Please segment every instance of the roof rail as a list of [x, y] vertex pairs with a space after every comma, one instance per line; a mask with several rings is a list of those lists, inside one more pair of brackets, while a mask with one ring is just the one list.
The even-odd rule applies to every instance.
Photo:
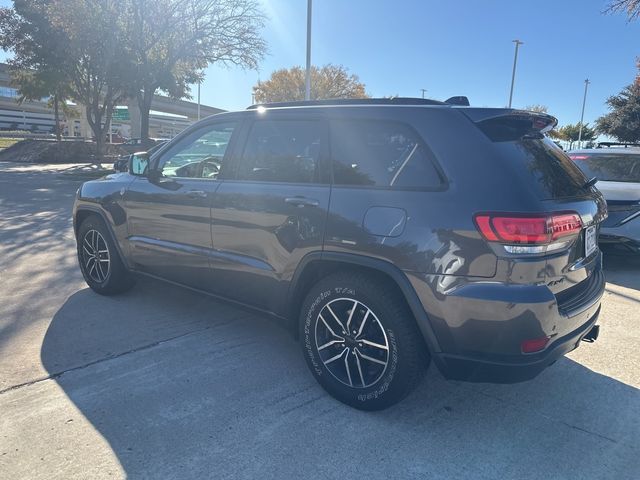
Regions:
[[446, 105], [447, 103], [429, 99], [405, 97], [394, 97], [390, 98], [374, 98], [352, 99], [334, 99], [318, 100], [302, 101], [280, 102], [259, 104], [255, 104], [247, 107], [247, 110], [253, 110], [259, 107], [272, 108], [282, 107], [305, 106], [340, 105], [429, 105]]
[[640, 144], [636, 143], [613, 142], [612, 142], [598, 142], [597, 147], [595, 148], [612, 147], [636, 147], [640, 148]]

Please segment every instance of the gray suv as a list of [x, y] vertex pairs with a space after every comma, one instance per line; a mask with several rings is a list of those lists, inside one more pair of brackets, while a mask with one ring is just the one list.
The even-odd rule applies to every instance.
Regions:
[[571, 160], [544, 133], [557, 123], [550, 115], [507, 109], [476, 108], [420, 99], [374, 99], [253, 106], [245, 111], [219, 114], [197, 123], [152, 154], [133, 154], [127, 171], [85, 183], [78, 191], [73, 213], [79, 262], [87, 284], [99, 294], [113, 294], [130, 289], [137, 274], [160, 278], [259, 310], [281, 321], [296, 334], [313, 377], [335, 398], [357, 408], [376, 411], [398, 402], [417, 385], [431, 359], [447, 378], [472, 381], [515, 382], [530, 379], [585, 340], [595, 341], [604, 281], [596, 233], [607, 214], [604, 199]]

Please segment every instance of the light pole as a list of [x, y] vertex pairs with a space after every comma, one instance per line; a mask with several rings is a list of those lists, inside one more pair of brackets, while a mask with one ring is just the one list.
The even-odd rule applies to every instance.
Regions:
[[508, 108], [511, 108], [512, 104], [513, 91], [514, 87], [515, 78], [517, 61], [518, 55], [519, 46], [523, 44], [523, 42], [517, 39], [512, 41], [515, 43], [515, 50], [513, 67], [512, 74], [511, 85], [509, 99]]
[[305, 88], [305, 100], [310, 100], [311, 94], [311, 29], [312, 7], [312, 0], [308, 0], [307, 11], [307, 35], [306, 58]]
[[583, 127], [584, 112], [586, 103], [586, 101], [588, 86], [591, 82], [587, 79], [585, 79], [585, 86], [583, 99], [581, 115], [579, 131], [578, 146], [578, 148], [581, 148], [581, 142]]
[[422, 92], [422, 96], [423, 100], [425, 98], [425, 94], [427, 90], [428, 89], [420, 89], [420, 91]]

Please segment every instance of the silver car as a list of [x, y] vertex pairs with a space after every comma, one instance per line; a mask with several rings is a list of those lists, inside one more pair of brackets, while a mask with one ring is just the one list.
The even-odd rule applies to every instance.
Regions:
[[608, 247], [612, 250], [624, 253], [631, 253], [640, 254], [640, 147], [628, 147], [624, 148], [603, 148], [576, 150], [568, 152], [569, 156], [583, 172], [587, 178], [597, 178], [596, 186], [602, 193], [607, 201], [609, 216], [602, 226], [599, 235], [599, 242], [603, 248]]

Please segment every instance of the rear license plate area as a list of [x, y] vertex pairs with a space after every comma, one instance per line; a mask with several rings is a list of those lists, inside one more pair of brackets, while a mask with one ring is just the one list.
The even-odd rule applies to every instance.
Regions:
[[584, 241], [585, 251], [585, 258], [590, 256], [597, 248], [597, 232], [595, 226], [589, 226], [585, 231]]

